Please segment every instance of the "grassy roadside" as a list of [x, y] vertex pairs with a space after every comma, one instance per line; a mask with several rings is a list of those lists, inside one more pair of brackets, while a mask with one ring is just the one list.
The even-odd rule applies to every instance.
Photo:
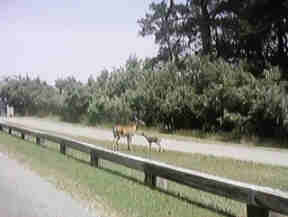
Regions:
[[[209, 156], [200, 154], [194, 154], [172, 151], [167, 151], [159, 153], [155, 147], [152, 152], [148, 152], [146, 147], [138, 146], [134, 145], [135, 149], [132, 153], [134, 155], [159, 161], [182, 167], [207, 173], [218, 176], [229, 178], [235, 180], [253, 184], [261, 185], [288, 191], [288, 167], [273, 166], [265, 164], [237, 160], [229, 158]], [[85, 137], [72, 137], [78, 140], [101, 146], [105, 148], [111, 149], [111, 142], [98, 140]], [[126, 143], [119, 146], [124, 153], [131, 154], [131, 152], [128, 152]]]
[[[141, 181], [144, 176], [140, 173], [105, 161], [101, 163], [105, 169], [96, 169], [88, 166], [70, 157], [64, 156], [55, 150], [59, 147], [56, 144], [50, 143], [45, 144], [49, 148], [43, 148], [29, 142], [20, 140], [19, 138], [11, 137], [4, 133], [0, 133], [0, 139], [1, 143], [6, 145], [0, 145], [0, 151], [8, 153], [43, 176], [48, 177], [60, 188], [80, 196], [80, 198], [89, 201], [93, 204], [100, 204], [100, 208], [104, 209], [107, 216], [170, 216], [223, 216], [228, 215], [240, 216], [245, 215], [245, 206], [239, 203], [209, 194], [168, 182], [169, 195], [160, 192], [141, 185]], [[228, 159], [173, 152], [158, 153], [154, 152], [150, 155], [138, 147], [134, 154], [160, 160], [181, 166], [235, 179], [237, 180], [279, 188], [283, 190], [288, 190], [288, 168], [267, 166], [259, 164], [249, 163]], [[87, 155], [70, 150], [69, 155], [75, 157], [84, 161], [89, 159]], [[106, 146], [110, 146], [109, 142], [92, 140], [88, 138], [77, 138], [85, 141]], [[174, 196], [181, 196], [182, 200], [177, 197]]]
[[[199, 130], [186, 130], [182, 129], [176, 130], [172, 133], [163, 132], [160, 128], [154, 127], [144, 127], [140, 128], [152, 135], [162, 136], [162, 138], [180, 140], [187, 141], [191, 141], [199, 143], [213, 144], [217, 144], [237, 146], [255, 146], [262, 147], [281, 148], [288, 149], [288, 140], [285, 138], [262, 138], [253, 135], [249, 136], [245, 135], [240, 135], [234, 132], [206, 132]], [[63, 123], [59, 117], [55, 116], [48, 116], [39, 118], [45, 120], [59, 123]], [[102, 129], [106, 129], [111, 130], [114, 124], [109, 123], [97, 125], [97, 128]], [[81, 127], [86, 126], [90, 126], [87, 121], [83, 121], [79, 123], [72, 123], [77, 126], [77, 125]], [[64, 122], [68, 124], [70, 122]]]

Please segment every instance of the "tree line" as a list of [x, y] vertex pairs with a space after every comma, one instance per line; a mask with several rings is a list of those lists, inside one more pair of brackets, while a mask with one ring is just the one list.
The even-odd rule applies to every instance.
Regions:
[[180, 129], [196, 129], [216, 132], [223, 131], [234, 132], [240, 134], [267, 136], [282, 136], [287, 134], [288, 110], [287, 82], [281, 79], [281, 71], [276, 67], [264, 71], [262, 78], [258, 78], [246, 69], [247, 64], [242, 62], [236, 66], [221, 59], [211, 61], [209, 56], [201, 57], [194, 56], [184, 60], [186, 68], [180, 70], [175, 64], [170, 62], [153, 65], [150, 60], [141, 60], [134, 57], [129, 58], [125, 65], [110, 71], [104, 69], [96, 79], [91, 76], [86, 83], [82, 83], [75, 78], [71, 77], [56, 80], [54, 86], [49, 85], [38, 78], [34, 79], [27, 77], [8, 77], [1, 82], [0, 89], [0, 97], [15, 107], [16, 114], [25, 115], [47, 115], [52, 114], [60, 116], [65, 121], [79, 122], [84, 120], [93, 125], [103, 123], [127, 123], [135, 115], [149, 126], [155, 126], [169, 130]]

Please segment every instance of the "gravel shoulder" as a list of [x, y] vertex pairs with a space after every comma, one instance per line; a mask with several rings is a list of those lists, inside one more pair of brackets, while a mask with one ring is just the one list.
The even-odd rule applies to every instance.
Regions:
[[[176, 151], [191, 153], [198, 153], [207, 155], [211, 155], [219, 157], [226, 157], [241, 160], [280, 166], [288, 167], [288, 150], [284, 149], [256, 147], [234, 146], [230, 146], [226, 144], [206, 143], [182, 140], [163, 139], [163, 142], [165, 149]], [[112, 130], [101, 129], [97, 128], [71, 124], [70, 123], [58, 122], [50, 120], [31, 117], [20, 118], [2, 119], [4, 121], [16, 124], [20, 124], [35, 129], [51, 131], [57, 133], [67, 134], [69, 135], [86, 137], [95, 139], [112, 141], [113, 137]], [[132, 143], [139, 145], [147, 145], [147, 143], [143, 137], [139, 135], [135, 135]], [[124, 139], [120, 139], [124, 143]]]
[[1, 216], [12, 217], [59, 217], [85, 217], [100, 216], [95, 212], [91, 213], [85, 205], [80, 202], [73, 199], [66, 193], [57, 189], [51, 184], [33, 172], [19, 164], [20, 163], [9, 158], [4, 154], [0, 152], [0, 210]]

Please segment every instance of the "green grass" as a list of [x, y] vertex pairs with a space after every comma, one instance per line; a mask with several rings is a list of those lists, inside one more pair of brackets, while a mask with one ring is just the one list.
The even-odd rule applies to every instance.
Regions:
[[[81, 162], [89, 162], [89, 156], [77, 151], [68, 150], [68, 156], [61, 155], [58, 151], [58, 144], [48, 143], [45, 144], [46, 148], [41, 147], [33, 143], [21, 140], [20, 138], [12, 137], [4, 133], [0, 133], [1, 144], [0, 145], [0, 151], [8, 153], [43, 176], [47, 177], [55, 183], [59, 188], [70, 192], [74, 195], [79, 195], [80, 198], [93, 202], [103, 209], [107, 216], [126, 216], [157, 217], [162, 216], [189, 217], [193, 216], [197, 217], [222, 216], [226, 213], [236, 216], [245, 216], [245, 205], [234, 201], [189, 188], [172, 182], [168, 182], [168, 192], [164, 193], [158, 190], [147, 187], [142, 184], [143, 174], [137, 171], [126, 168], [106, 161], [102, 161], [102, 169], [93, 168]], [[150, 153], [143, 151], [143, 147], [136, 147], [137, 151], [132, 154], [159, 160], [180, 166], [234, 179], [251, 183], [264, 185], [284, 190], [288, 190], [288, 168], [270, 166], [259, 164], [243, 162], [229, 159], [204, 156], [197, 154], [189, 154], [167, 151], [163, 153], [154, 152]], [[85, 141], [97, 144], [103, 144], [104, 147], [112, 147], [110, 142], [92, 140], [88, 138], [77, 138]]]
[[[273, 166], [265, 164], [250, 162], [242, 161], [229, 158], [209, 156], [200, 154], [194, 154], [172, 151], [167, 151], [159, 153], [155, 148], [151, 153], [147, 151], [147, 147], [137, 146], [132, 147], [136, 147], [132, 154], [143, 157], [168, 163], [173, 165], [195, 170], [215, 175], [233, 179], [233, 180], [242, 181], [248, 183], [262, 185], [280, 189], [283, 190], [288, 191], [288, 167]], [[73, 137], [76, 139], [93, 144], [97, 144], [98, 145], [106, 148], [111, 149], [111, 142], [103, 141], [98, 140], [84, 137]], [[127, 151], [127, 144], [122, 144], [119, 146], [121, 151], [125, 153], [131, 154], [131, 153]]]

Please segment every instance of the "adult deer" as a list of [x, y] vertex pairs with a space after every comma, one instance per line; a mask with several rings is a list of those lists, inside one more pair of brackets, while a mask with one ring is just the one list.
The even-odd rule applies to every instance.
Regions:
[[127, 139], [128, 151], [130, 151], [130, 146], [132, 139], [132, 138], [135, 134], [137, 130], [138, 125], [144, 125], [146, 124], [142, 121], [135, 118], [134, 122], [130, 124], [126, 125], [115, 125], [113, 128], [113, 134], [114, 138], [113, 143], [113, 151], [115, 151], [115, 145], [117, 145], [117, 152], [119, 149], [119, 141], [121, 137], [126, 137]]

